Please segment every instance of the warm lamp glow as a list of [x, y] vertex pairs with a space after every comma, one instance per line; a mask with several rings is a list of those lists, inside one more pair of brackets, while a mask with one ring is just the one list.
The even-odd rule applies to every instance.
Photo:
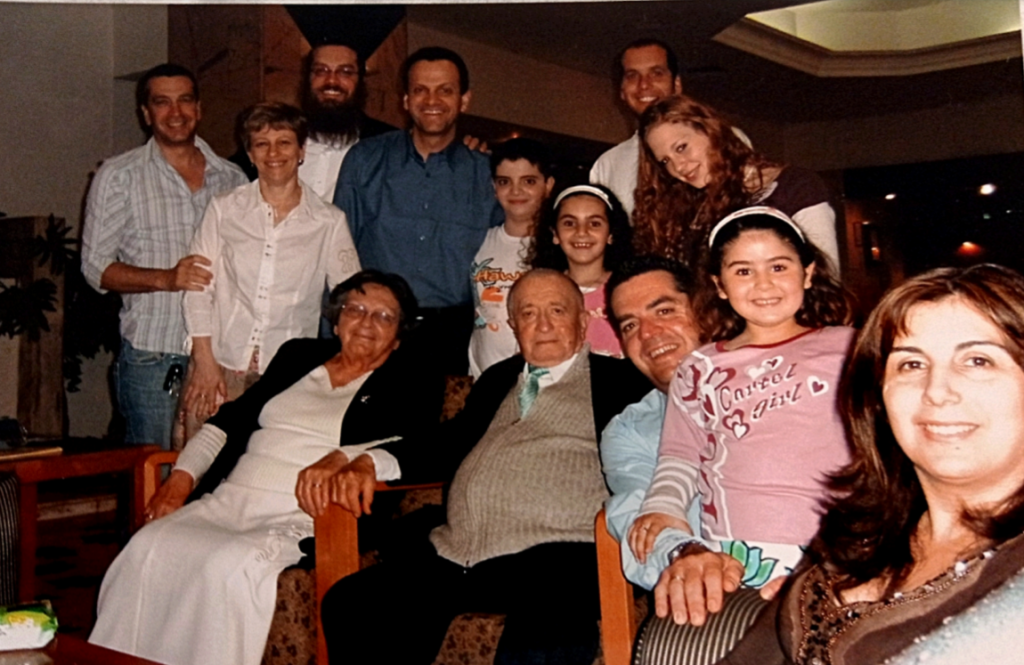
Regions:
[[995, 193], [996, 189], [996, 185], [991, 183], [987, 183], [979, 186], [979, 194], [987, 196]]
[[975, 257], [981, 255], [984, 251], [983, 247], [975, 243], [968, 241], [964, 241], [957, 250], [957, 255], [964, 257]]
[[889, 201], [896, 199], [897, 194], [893, 193], [888, 193], [884, 198]]

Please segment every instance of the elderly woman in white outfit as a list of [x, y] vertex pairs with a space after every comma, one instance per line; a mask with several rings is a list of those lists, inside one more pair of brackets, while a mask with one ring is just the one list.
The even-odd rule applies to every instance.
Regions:
[[[108, 570], [99, 594], [97, 621], [90, 642], [170, 665], [224, 664], [257, 665], [261, 659], [274, 610], [277, 574], [300, 559], [299, 541], [313, 534], [313, 517], [327, 508], [329, 479], [364, 444], [417, 431], [438, 420], [441, 393], [430, 373], [419, 372], [415, 360], [397, 350], [403, 333], [415, 316], [416, 300], [403, 278], [370, 270], [355, 274], [332, 291], [330, 309], [339, 340], [297, 339], [284, 344], [262, 378], [238, 400], [225, 404], [186, 446], [177, 465], [146, 511], [152, 522], [138, 532]], [[189, 495], [202, 497], [182, 507]]]

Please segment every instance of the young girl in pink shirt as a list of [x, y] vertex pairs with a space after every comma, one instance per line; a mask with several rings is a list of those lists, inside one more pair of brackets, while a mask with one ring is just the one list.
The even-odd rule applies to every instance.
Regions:
[[[827, 261], [790, 218], [772, 207], [753, 207], [734, 212], [714, 226], [709, 237], [708, 271], [714, 287], [700, 304], [700, 317], [713, 342], [693, 352], [681, 363], [672, 382], [656, 471], [639, 516], [628, 536], [631, 549], [643, 561], [661, 530], [672, 526], [697, 535], [674, 549], [668, 563], [695, 552], [722, 552], [738, 558], [744, 569], [734, 582], [756, 587], [790, 571], [818, 527], [820, 501], [826, 496], [825, 476], [848, 461], [847, 443], [836, 405], [836, 388], [854, 330], [846, 325], [850, 309], [842, 289], [830, 274]], [[659, 583], [663, 594], [682, 593], [683, 578], [669, 568]], [[687, 506], [698, 495], [701, 503], [701, 524], [690, 526], [685, 519]]]
[[586, 338], [594, 352], [621, 358], [623, 354], [619, 340], [607, 318], [605, 310], [605, 283], [610, 275], [631, 253], [632, 230], [621, 204], [610, 190], [600, 185], [581, 185], [566, 188], [556, 197], [551, 211], [537, 227], [533, 249], [529, 261], [532, 268], [544, 267], [564, 271], [578, 285], [584, 296], [584, 302], [590, 317]]

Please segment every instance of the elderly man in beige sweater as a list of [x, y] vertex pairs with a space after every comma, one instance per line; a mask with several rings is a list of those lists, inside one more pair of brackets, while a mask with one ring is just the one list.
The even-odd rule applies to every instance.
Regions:
[[598, 436], [610, 419], [650, 390], [651, 384], [628, 362], [591, 354], [584, 343], [587, 317], [579, 290], [571, 280], [557, 271], [535, 270], [515, 283], [508, 300], [509, 317], [522, 353], [489, 368], [472, 389], [462, 414], [422, 436], [386, 444], [353, 460], [332, 481], [332, 499], [357, 515], [370, 511], [375, 481], [400, 479], [407, 483], [452, 479], [446, 502], [447, 520], [425, 539], [379, 564], [339, 581], [326, 595], [321, 612], [331, 663], [432, 663], [452, 618], [461, 613], [474, 611], [506, 613], [506, 621], [495, 663], [592, 663], [597, 645], [598, 600], [592, 521], [607, 494], [598, 454]]

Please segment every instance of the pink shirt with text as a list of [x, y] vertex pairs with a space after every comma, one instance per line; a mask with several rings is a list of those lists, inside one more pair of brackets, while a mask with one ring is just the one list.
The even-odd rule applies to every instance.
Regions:
[[[702, 498], [702, 534], [712, 540], [744, 539], [771, 543], [805, 544], [817, 530], [827, 475], [849, 460], [848, 446], [836, 406], [836, 389], [854, 330], [847, 327], [829, 327], [810, 331], [773, 346], [748, 346], [727, 352], [721, 343], [705, 345], [683, 361], [671, 383], [655, 481], [641, 511], [678, 513], [698, 491]], [[684, 486], [666, 492], [664, 481], [658, 489], [659, 472], [665, 470]]]

